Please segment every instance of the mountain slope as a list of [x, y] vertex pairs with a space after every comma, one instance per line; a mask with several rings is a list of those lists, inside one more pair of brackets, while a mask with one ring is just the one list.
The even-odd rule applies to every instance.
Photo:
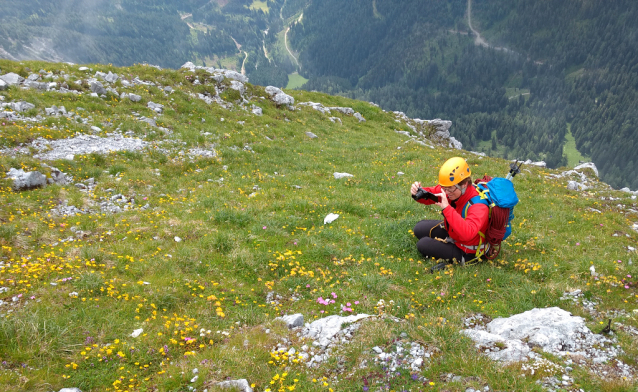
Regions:
[[[237, 73], [191, 67], [168, 71], [140, 65], [126, 68], [103, 66], [0, 61], [2, 71], [33, 75], [27, 82], [0, 92], [3, 118], [0, 122], [0, 173], [12, 170], [39, 171], [58, 184], [17, 192], [11, 179], [0, 179], [0, 331], [0, 389], [49, 391], [72, 386], [85, 390], [216, 390], [221, 380], [246, 378], [255, 390], [433, 390], [476, 389], [541, 391], [545, 377], [568, 375], [570, 387], [591, 390], [635, 390], [637, 308], [635, 249], [636, 200], [631, 194], [615, 191], [585, 170], [588, 192], [566, 190], [568, 179], [583, 181], [582, 176], [527, 165], [515, 181], [520, 201], [512, 234], [498, 260], [429, 274], [433, 261], [420, 258], [411, 229], [421, 218], [439, 219], [438, 208], [419, 205], [409, 197], [409, 186], [415, 180], [434, 184], [440, 164], [453, 155], [465, 156], [475, 176], [506, 174], [509, 162], [440, 146], [433, 129], [365, 102], [303, 91], [286, 91], [296, 100], [292, 110], [278, 91], [248, 84]], [[467, 327], [466, 319], [482, 314], [485, 320], [556, 305], [584, 318], [591, 331], [599, 332], [610, 317], [620, 359], [598, 364], [574, 355], [569, 359], [539, 352], [545, 359], [531, 367], [494, 362], [459, 331]], [[376, 318], [351, 323], [327, 351], [274, 318], [297, 313], [308, 323], [328, 316], [374, 314]], [[421, 362], [400, 363], [391, 371], [377, 351], [394, 358], [403, 346], [421, 351]], [[85, 147], [115, 148], [124, 145], [128, 148], [109, 153], [91, 152]], [[566, 301], [560, 298], [578, 288], [583, 296]], [[328, 213], [340, 214], [335, 222], [323, 224]], [[334, 172], [349, 173], [354, 176], [336, 180]], [[74, 179], [66, 183], [53, 167]], [[347, 108], [366, 119], [360, 122]]]
[[[407, 1], [398, 6], [391, 1], [375, 0], [345, 5], [332, 1], [311, 2], [304, 15], [304, 21], [293, 28], [291, 41], [296, 50], [301, 52], [302, 72], [310, 80], [304, 88], [331, 92], [376, 102], [386, 109], [406, 111], [410, 116], [426, 118], [450, 118], [455, 124], [454, 135], [470, 149], [479, 149], [492, 155], [546, 160], [551, 168], [567, 164], [562, 152], [567, 125], [571, 124], [580, 151], [591, 157], [601, 170], [602, 178], [614, 186], [638, 187], [632, 168], [637, 156], [632, 142], [638, 138], [634, 108], [637, 76], [634, 71], [637, 55], [633, 42], [638, 30], [635, 20], [638, 7], [631, 1], [616, 2], [609, 7], [599, 2], [572, 2], [474, 1], [471, 8], [473, 25], [487, 42], [488, 47], [476, 46], [467, 23], [468, 1], [430, 2]], [[330, 13], [330, 9], [340, 9], [339, 13]], [[491, 140], [495, 148], [486, 147]]]

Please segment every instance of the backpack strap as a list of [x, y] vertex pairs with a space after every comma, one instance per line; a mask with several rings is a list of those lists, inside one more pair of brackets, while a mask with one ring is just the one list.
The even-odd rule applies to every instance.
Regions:
[[[485, 195], [488, 191], [481, 192], [479, 188], [475, 185], [478, 193], [479, 191], [479, 196], [474, 196], [467, 202], [462, 211], [462, 218], [465, 219], [468, 211], [471, 206], [475, 204], [483, 204], [487, 206], [489, 211], [488, 219], [492, 218], [491, 217], [491, 209], [487, 200], [487, 196]], [[484, 248], [483, 244], [485, 241], [485, 234], [479, 231], [479, 237], [480, 237], [478, 246], [476, 246], [476, 258], [470, 261], [477, 261], [480, 257], [484, 255], [488, 249], [489, 245], [488, 243]]]
[[482, 196], [474, 196], [467, 202], [463, 208], [462, 213], [462, 218], [465, 219], [468, 211], [471, 206], [478, 203], [486, 205], [489, 207], [487, 200], [482, 198]]
[[481, 199], [487, 202], [483, 204], [487, 204], [489, 208], [489, 201], [489, 197], [488, 199], [489, 190], [487, 187], [487, 182], [478, 182], [480, 183], [473, 184], [476, 190], [479, 195], [480, 199]]

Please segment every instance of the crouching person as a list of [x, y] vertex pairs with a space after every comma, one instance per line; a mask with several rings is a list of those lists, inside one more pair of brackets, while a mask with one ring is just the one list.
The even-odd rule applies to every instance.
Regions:
[[427, 258], [442, 259], [446, 261], [438, 264], [434, 269], [441, 269], [455, 260], [462, 264], [466, 262], [477, 260], [477, 255], [487, 252], [488, 245], [485, 241], [484, 234], [488, 228], [489, 210], [487, 205], [480, 203], [473, 204], [470, 199], [479, 195], [472, 183], [471, 171], [467, 162], [462, 158], [456, 157], [450, 159], [444, 163], [439, 172], [439, 184], [433, 187], [422, 188], [419, 182], [412, 183], [411, 194], [419, 202], [426, 205], [435, 205], [441, 208], [442, 220], [423, 220], [417, 223], [413, 231], [418, 240], [416, 249]]

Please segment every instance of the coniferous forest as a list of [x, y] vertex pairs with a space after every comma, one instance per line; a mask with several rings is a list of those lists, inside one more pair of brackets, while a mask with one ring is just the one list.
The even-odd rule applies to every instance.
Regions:
[[[120, 0], [115, 2], [103, 0], [0, 0], [0, 55], [27, 58], [34, 52], [46, 60], [127, 65], [143, 62], [174, 68], [188, 61], [244, 70], [253, 84], [285, 86], [295, 70], [309, 81], [301, 87], [375, 102], [387, 110], [401, 110], [411, 117], [448, 119], [454, 122], [451, 132], [468, 149], [512, 159], [544, 160], [552, 168], [567, 165], [564, 145], [571, 132], [580, 153], [597, 164], [603, 180], [616, 187], [638, 188], [638, 179], [633, 169], [638, 160], [635, 145], [638, 139], [638, 3], [630, 0], [605, 1], [574, 1], [472, 0], [471, 10], [472, 27], [479, 32], [487, 44], [478, 46], [468, 23], [468, 0], [406, 0], [399, 2], [388, 0], [339, 1], [335, 0], [275, 0], [260, 2], [252, 0]], [[291, 51], [290, 56], [284, 44], [286, 39]]]
[[636, 108], [638, 83], [638, 4], [632, 1], [594, 2], [550, 0], [539, 2], [500, 0], [474, 0], [472, 6], [472, 23], [491, 47], [476, 46], [467, 22], [467, 0], [440, 2], [374, 0], [344, 3], [332, 0], [310, 2], [304, 13], [303, 23], [293, 26], [291, 40], [296, 50], [301, 53], [302, 71], [310, 81], [303, 87], [373, 101], [388, 110], [400, 110], [413, 117], [451, 119], [454, 123], [452, 132], [467, 148], [510, 158], [544, 160], [551, 168], [566, 165], [563, 149], [568, 125], [575, 139], [578, 150], [596, 163], [604, 180], [614, 186], [638, 188], [634, 169], [638, 156], [634, 145], [638, 138], [638, 112]]

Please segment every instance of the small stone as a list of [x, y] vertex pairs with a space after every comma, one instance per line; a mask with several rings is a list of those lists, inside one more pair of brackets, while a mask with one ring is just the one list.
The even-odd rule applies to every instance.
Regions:
[[233, 380], [227, 381], [217, 383], [217, 387], [226, 389], [229, 388], [234, 388], [240, 392], [253, 392], [253, 390], [246, 379], [241, 379], [237, 380]]
[[380, 347], [376, 346], [371, 349], [377, 353], [377, 354], [381, 354], [383, 351]]
[[181, 242], [182, 240], [180, 237], [176, 236], [174, 238], [175, 242]]
[[366, 120], [360, 113], [356, 112], [355, 114], [354, 112], [354, 117], [360, 122], [366, 122]]
[[296, 327], [300, 327], [304, 325], [304, 319], [303, 314], [299, 313], [298, 314], [288, 315], [276, 318], [277, 321], [277, 319], [282, 320], [285, 322], [289, 329], [295, 328]]
[[351, 174], [347, 173], [334, 172], [333, 175], [335, 179], [339, 179], [347, 177], [355, 177]]

